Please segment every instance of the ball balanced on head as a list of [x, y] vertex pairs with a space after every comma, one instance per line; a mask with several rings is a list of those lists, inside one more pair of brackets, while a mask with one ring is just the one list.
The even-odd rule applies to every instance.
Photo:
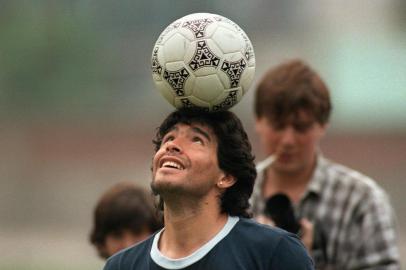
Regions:
[[161, 34], [155, 44], [152, 54], [152, 69], [153, 79], [157, 88], [167, 101], [177, 108], [194, 107], [199, 107], [209, 111], [225, 110], [230, 108], [241, 100], [242, 96], [247, 92], [254, 78], [255, 66], [255, 58], [252, 45], [247, 35], [236, 23], [220, 15], [205, 13], [194, 13], [181, 18], [170, 24]]

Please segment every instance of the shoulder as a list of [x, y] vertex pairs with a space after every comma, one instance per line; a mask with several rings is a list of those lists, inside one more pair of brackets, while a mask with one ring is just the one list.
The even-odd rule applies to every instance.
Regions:
[[357, 212], [357, 215], [363, 215], [372, 211], [381, 213], [384, 215], [392, 215], [393, 210], [392, 210], [389, 197], [385, 190], [381, 187], [371, 178], [355, 170], [340, 164], [327, 160], [324, 161], [324, 177], [326, 182], [322, 191], [322, 196], [327, 200], [333, 200], [337, 202], [345, 203], [349, 206], [347, 210], [351, 209]]
[[266, 225], [260, 224], [252, 220], [241, 218], [235, 229], [234, 233], [236, 238], [243, 243], [246, 248], [251, 250], [251, 252], [257, 252], [263, 258], [269, 258], [269, 263], [278, 269], [313, 269], [313, 263], [305, 248], [297, 236], [284, 230]]
[[276, 227], [269, 226], [267, 225], [261, 224], [252, 219], [240, 218], [239, 222], [236, 225], [233, 231], [234, 234], [238, 234], [239, 236], [248, 238], [250, 241], [255, 242], [259, 241], [260, 242], [264, 242], [269, 243], [269, 240], [277, 241], [281, 238], [286, 237], [291, 237], [291, 236], [295, 237], [294, 235], [287, 232]]
[[129, 266], [135, 263], [139, 263], [145, 261], [145, 258], [149, 258], [149, 252], [150, 252], [154, 234], [144, 241], [127, 248], [115, 254], [108, 259], [104, 268], [104, 270], [121, 270], [130, 269]]
[[386, 193], [383, 188], [378, 185], [375, 180], [364, 174], [354, 169], [348, 167], [344, 165], [325, 159], [324, 161], [325, 171], [330, 185], [345, 187], [352, 190], [365, 193], [366, 195], [374, 197], [375, 200], [377, 196], [378, 197], [387, 197]]

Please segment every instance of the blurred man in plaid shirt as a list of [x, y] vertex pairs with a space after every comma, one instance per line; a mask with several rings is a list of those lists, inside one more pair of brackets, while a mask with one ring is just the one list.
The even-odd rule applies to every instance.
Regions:
[[256, 130], [259, 136], [265, 154], [274, 156], [274, 162], [259, 172], [251, 201], [253, 213], [262, 223], [273, 223], [264, 211], [267, 200], [276, 194], [286, 194], [292, 203], [296, 220], [300, 226], [299, 235], [313, 257], [317, 269], [400, 269], [399, 252], [396, 241], [395, 217], [386, 193], [370, 178], [356, 171], [326, 159], [319, 150], [319, 143], [325, 132], [331, 109], [329, 91], [320, 77], [308, 66], [300, 60], [292, 60], [268, 71], [258, 85], [255, 98]]

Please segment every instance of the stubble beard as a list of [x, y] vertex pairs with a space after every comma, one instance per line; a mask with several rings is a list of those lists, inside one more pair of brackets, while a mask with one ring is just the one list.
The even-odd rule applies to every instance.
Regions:
[[153, 179], [150, 185], [152, 191], [154, 195], [158, 195], [162, 196], [173, 194], [181, 193], [181, 188], [174, 185], [174, 184], [167, 181], [158, 181], [158, 182], [154, 179]]
[[[152, 191], [155, 196], [159, 195], [163, 199], [169, 199], [176, 198], [174, 199], [185, 198], [193, 198], [197, 200], [203, 197], [207, 194], [209, 189], [208, 185], [188, 186], [187, 183], [182, 185], [183, 184], [176, 184], [169, 181], [163, 181], [165, 180], [156, 181], [154, 177], [150, 185]], [[190, 182], [190, 180], [185, 180], [185, 182]]]

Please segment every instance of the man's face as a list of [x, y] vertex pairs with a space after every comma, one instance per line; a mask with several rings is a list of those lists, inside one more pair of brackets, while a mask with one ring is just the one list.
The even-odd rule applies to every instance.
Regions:
[[256, 130], [259, 136], [263, 148], [267, 155], [275, 154], [277, 158], [272, 167], [278, 172], [292, 174], [300, 173], [314, 165], [317, 147], [321, 138], [325, 132], [325, 125], [321, 125], [315, 121], [314, 116], [303, 110], [297, 114], [293, 114], [283, 123], [276, 123], [269, 120], [265, 117], [260, 118], [256, 120]]
[[151, 187], [159, 194], [165, 197], [165, 194], [185, 194], [198, 198], [207, 195], [216, 185], [216, 184], [224, 175], [218, 164], [217, 155], [217, 139], [211, 129], [206, 126], [198, 124], [184, 125], [186, 124], [176, 124], [163, 138], [160, 148], [156, 153], [153, 159], [153, 178]]

